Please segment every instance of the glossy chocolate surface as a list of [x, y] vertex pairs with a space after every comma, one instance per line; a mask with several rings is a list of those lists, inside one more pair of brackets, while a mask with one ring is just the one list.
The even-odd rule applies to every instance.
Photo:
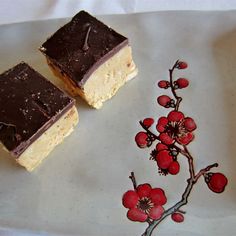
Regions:
[[128, 44], [128, 39], [107, 26], [86, 12], [82, 11], [73, 17], [71, 21], [62, 27], [44, 43], [40, 49], [49, 59], [51, 63], [57, 66], [62, 72], [67, 74], [70, 77], [74, 84], [82, 88], [88, 78], [97, 68], [121, 49]]
[[74, 100], [69, 97], [47, 80], [41, 75], [25, 63], [23, 62], [0, 75], [0, 140], [9, 151], [16, 157], [17, 157], [34, 141], [69, 109], [74, 105]]

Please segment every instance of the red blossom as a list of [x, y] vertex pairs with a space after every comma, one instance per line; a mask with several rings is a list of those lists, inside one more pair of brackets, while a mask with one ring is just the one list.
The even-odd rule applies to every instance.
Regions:
[[168, 170], [168, 171], [171, 175], [175, 175], [179, 173], [180, 167], [179, 162], [178, 161], [174, 161], [169, 165]]
[[168, 169], [170, 165], [173, 161], [173, 158], [171, 154], [170, 156], [170, 152], [167, 150], [163, 150], [159, 152], [158, 152], [156, 156], [156, 160], [159, 167], [159, 168], [164, 169]]
[[161, 142], [162, 142], [167, 145], [169, 145], [175, 142], [176, 140], [179, 144], [183, 145], [186, 145], [190, 143], [194, 138], [194, 136], [192, 132], [196, 129], [196, 125], [193, 119], [189, 117], [185, 117], [183, 113], [178, 111], [171, 111], [168, 115], [167, 117], [162, 117], [159, 119], [156, 127], [158, 132], [160, 132], [159, 138]]
[[128, 220], [129, 219], [133, 221], [144, 222], [148, 219], [156, 220], [161, 218], [161, 217], [164, 212], [164, 208], [162, 207], [167, 201], [165, 194], [165, 193], [162, 189], [158, 188], [152, 188], [150, 184], [145, 183], [145, 184], [140, 185], [135, 189], [137, 190], [130, 190], [128, 191], [123, 195], [122, 202], [124, 206], [125, 207], [129, 209], [127, 213]]
[[159, 137], [162, 142], [168, 145], [172, 144], [173, 142], [174, 144], [174, 139], [170, 137], [167, 133], [161, 133]]
[[180, 169], [180, 166], [177, 160], [177, 157], [179, 153], [175, 146], [170, 145], [166, 145], [162, 143], [158, 142], [160, 143], [157, 143], [156, 147], [151, 153], [151, 159], [156, 161], [159, 168], [159, 172], [161, 175], [165, 175], [169, 174], [174, 175], [178, 174]]
[[170, 85], [169, 81], [163, 80], [162, 80], [158, 82], [158, 87], [162, 88], [167, 89]]
[[139, 195], [140, 198], [147, 197], [149, 196], [152, 189], [151, 185], [146, 183], [147, 184], [141, 184], [137, 187], [137, 191]]
[[162, 95], [158, 97], [157, 100], [158, 104], [164, 107], [169, 107], [170, 106], [171, 98], [169, 96], [165, 95]]
[[160, 219], [164, 212], [164, 208], [161, 206], [155, 206], [150, 210], [149, 217], [154, 220], [156, 219]]
[[224, 190], [228, 182], [228, 180], [225, 176], [224, 174], [220, 173], [210, 173], [212, 172], [205, 174], [205, 181], [210, 189], [214, 192], [217, 193], [222, 193]]
[[156, 149], [158, 152], [162, 150], [167, 150], [168, 148], [168, 146], [162, 143], [157, 143], [156, 148]]
[[132, 208], [128, 210], [127, 214], [127, 218], [131, 220], [132, 221], [144, 222], [146, 221], [148, 217], [147, 214], [146, 214], [138, 209], [139, 208]]
[[143, 125], [147, 128], [151, 127], [153, 125], [154, 121], [154, 119], [152, 118], [145, 118], [143, 121]]
[[148, 136], [146, 132], [139, 132], [135, 137], [135, 141], [138, 147], [143, 148], [147, 147], [148, 145]]
[[172, 220], [176, 222], [176, 223], [180, 223], [184, 221], [184, 217], [183, 214], [179, 213], [173, 213], [171, 216]]
[[183, 78], [178, 78], [180, 79], [177, 79], [175, 83], [177, 86], [177, 88], [182, 89], [182, 88], [186, 88], [189, 84], [189, 81], [187, 79]]
[[183, 61], [179, 61], [177, 65], [176, 66], [177, 69], [185, 69], [189, 66], [188, 65], [187, 63]]

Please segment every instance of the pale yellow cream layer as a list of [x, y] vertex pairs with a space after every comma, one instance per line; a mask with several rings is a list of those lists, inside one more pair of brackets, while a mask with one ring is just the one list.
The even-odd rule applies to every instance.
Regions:
[[64, 81], [65, 87], [72, 96], [80, 95], [84, 99], [86, 100], [88, 104], [97, 109], [101, 108], [104, 102], [114, 96], [118, 90], [120, 88], [128, 81], [137, 75], [138, 71], [132, 59], [132, 52], [130, 46], [126, 46], [118, 52], [95, 70], [88, 79], [84, 85], [83, 90], [76, 86], [74, 84], [68, 76], [61, 74], [59, 69], [54, 65], [52, 63], [48, 57], [48, 63], [54, 73]]
[[74, 106], [66, 113], [56, 122], [48, 129], [35, 141], [24, 151], [16, 161], [21, 165], [25, 167], [28, 171], [31, 171], [41, 164], [41, 163], [55, 147], [56, 146], [63, 141], [65, 137], [69, 135], [71, 133], [78, 122], [78, 114], [77, 110], [75, 106]]

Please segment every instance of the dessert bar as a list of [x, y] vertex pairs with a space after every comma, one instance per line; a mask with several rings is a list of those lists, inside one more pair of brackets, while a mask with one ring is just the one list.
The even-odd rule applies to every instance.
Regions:
[[59, 89], [24, 62], [23, 62], [0, 75], [0, 141], [4, 149], [9, 152], [14, 159], [21, 165], [25, 167], [29, 171], [31, 171], [42, 162], [42, 161], [54, 148], [58, 144], [62, 142], [64, 138], [70, 134], [78, 121], [78, 115], [74, 100]]
[[66, 88], [73, 97], [79, 95], [86, 100], [88, 104], [95, 108], [100, 108], [103, 104], [103, 102], [115, 95], [119, 88], [123, 86], [126, 82], [134, 77], [137, 73], [137, 69], [133, 61], [131, 49], [127, 38], [118, 33], [95, 18], [85, 11], [82, 11], [73, 17], [71, 21], [59, 29], [40, 47], [40, 51], [46, 56], [48, 64], [55, 74], [64, 81]]

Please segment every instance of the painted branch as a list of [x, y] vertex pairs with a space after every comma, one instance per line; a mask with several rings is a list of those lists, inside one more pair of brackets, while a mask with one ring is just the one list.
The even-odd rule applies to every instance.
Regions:
[[175, 69], [178, 64], [179, 60], [177, 60], [172, 68], [173, 69], [169, 69], [169, 75], [170, 83], [170, 87], [174, 97], [175, 97], [176, 101], [175, 110], [178, 111], [180, 103], [182, 100], [182, 98], [178, 96], [175, 90], [173, 82], [173, 73]]
[[188, 198], [194, 185], [202, 175], [203, 175], [212, 168], [219, 166], [217, 165], [219, 164], [215, 163], [204, 168], [200, 170], [196, 176], [191, 176], [192, 170], [194, 170], [193, 162], [191, 161], [189, 161], [189, 157], [187, 157], [188, 159], [189, 167], [190, 177], [187, 181], [187, 186], [184, 192], [180, 201], [178, 202], [173, 206], [165, 211], [161, 218], [158, 220], [154, 221], [150, 224], [142, 235], [143, 236], [151, 236], [154, 229], [167, 217], [173, 213], [176, 212], [180, 211], [180, 208], [188, 203]]
[[137, 183], [135, 177], [134, 172], [131, 172], [131, 175], [129, 177], [131, 180], [133, 184], [134, 189], [138, 188], [137, 187]]

